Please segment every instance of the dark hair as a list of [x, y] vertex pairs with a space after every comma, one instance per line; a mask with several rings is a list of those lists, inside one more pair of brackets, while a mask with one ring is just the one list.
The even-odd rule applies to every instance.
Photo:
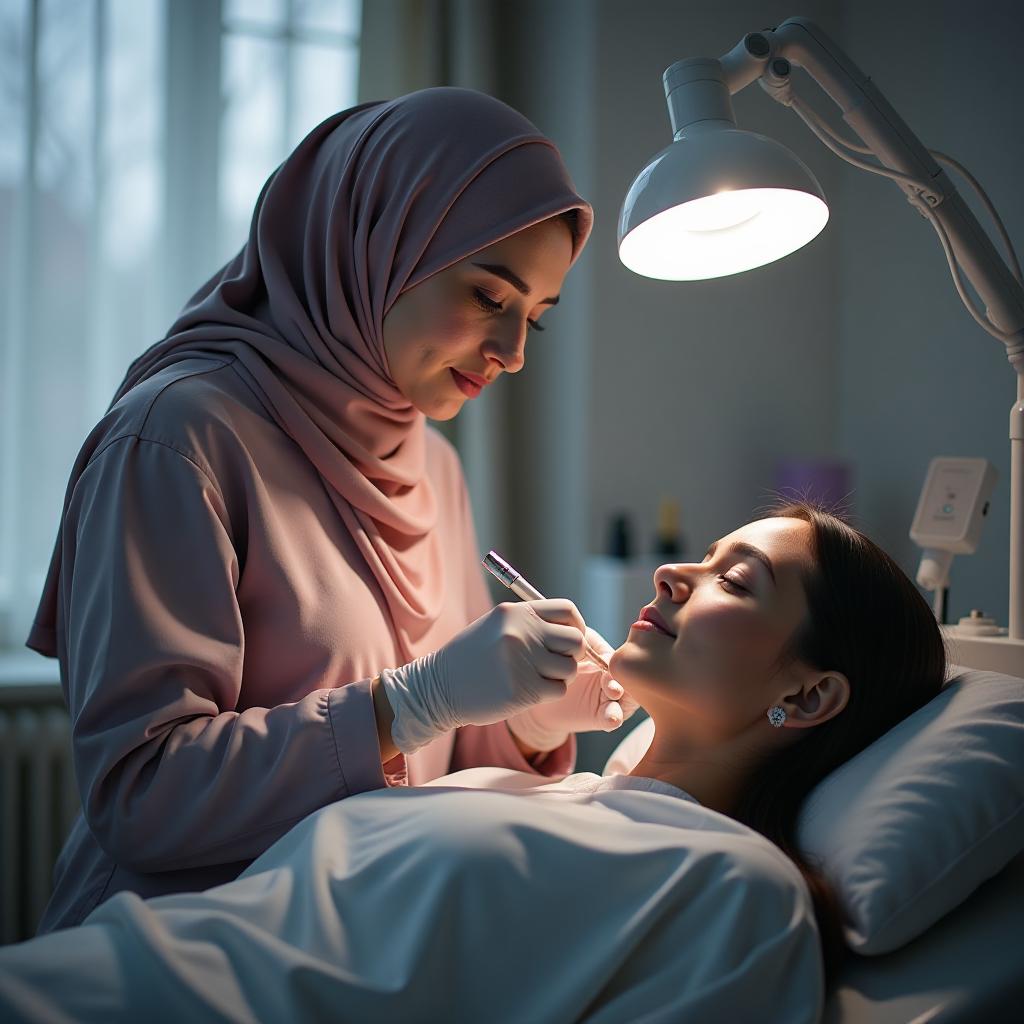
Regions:
[[940, 692], [946, 673], [946, 652], [936, 619], [920, 592], [888, 554], [837, 515], [807, 501], [790, 501], [773, 506], [764, 518], [792, 517], [811, 524], [814, 567], [802, 575], [809, 613], [778, 660], [780, 669], [798, 660], [816, 669], [841, 671], [849, 681], [851, 694], [844, 710], [758, 766], [733, 816], [773, 841], [797, 864], [810, 890], [821, 937], [827, 981], [845, 952], [840, 909], [834, 890], [818, 866], [810, 861], [797, 846], [796, 825], [799, 808], [812, 789], [827, 775]]

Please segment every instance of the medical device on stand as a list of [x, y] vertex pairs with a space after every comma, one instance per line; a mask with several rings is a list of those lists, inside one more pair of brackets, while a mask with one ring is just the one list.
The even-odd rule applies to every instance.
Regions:
[[[952, 158], [925, 148], [870, 80], [818, 26], [805, 18], [790, 18], [773, 30], [750, 33], [720, 59], [697, 58], [675, 62], [663, 76], [674, 141], [647, 164], [627, 191], [618, 223], [619, 255], [625, 266], [641, 275], [667, 280], [696, 280], [736, 273], [779, 259], [812, 240], [825, 225], [829, 214], [820, 186], [807, 167], [785, 147], [761, 135], [737, 129], [730, 96], [755, 81], [776, 101], [794, 110], [825, 145], [848, 163], [894, 180], [912, 206], [933, 226], [945, 253], [959, 296], [977, 323], [1004, 344], [1017, 377], [1017, 398], [1010, 411], [1011, 471], [1010, 490], [1009, 635], [957, 637], [945, 626], [946, 637], [958, 641], [953, 660], [966, 666], [1024, 676], [1024, 286], [1019, 263], [998, 215], [973, 177]], [[862, 142], [843, 137], [791, 89], [791, 65], [801, 66], [829, 96]], [[999, 232], [1007, 256], [1004, 260], [939, 164], [956, 169], [979, 194]], [[980, 311], [966, 291], [965, 277], [985, 306]]]
[[[985, 459], [941, 457], [932, 460], [920, 496], [910, 532], [911, 538], [924, 549], [916, 577], [917, 584], [935, 593], [934, 610], [940, 623], [945, 623], [945, 596], [948, 590], [950, 568], [955, 554], [971, 554], [976, 551], [984, 518], [988, 511], [990, 498], [998, 477], [995, 467]], [[971, 613], [974, 620], [983, 616]]]

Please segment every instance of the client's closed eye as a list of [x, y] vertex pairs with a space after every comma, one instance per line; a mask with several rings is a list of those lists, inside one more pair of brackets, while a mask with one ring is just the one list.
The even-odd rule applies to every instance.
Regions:
[[741, 584], [733, 577], [729, 577], [721, 573], [717, 578], [724, 584], [726, 584], [741, 593], [750, 593], [749, 589]]

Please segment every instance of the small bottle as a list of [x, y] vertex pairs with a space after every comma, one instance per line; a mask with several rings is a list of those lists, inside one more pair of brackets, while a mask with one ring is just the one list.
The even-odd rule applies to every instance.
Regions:
[[631, 524], [628, 515], [624, 513], [619, 513], [612, 518], [608, 533], [607, 556], [627, 562], [632, 556], [633, 549]]
[[666, 559], [676, 561], [682, 561], [685, 551], [684, 539], [679, 526], [679, 502], [672, 499], [661, 499], [659, 506], [657, 526], [653, 549], [653, 554], [660, 559]]

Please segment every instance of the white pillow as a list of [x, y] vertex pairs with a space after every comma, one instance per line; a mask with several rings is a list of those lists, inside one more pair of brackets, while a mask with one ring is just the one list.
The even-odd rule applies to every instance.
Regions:
[[[846, 938], [852, 949], [865, 956], [886, 953], [906, 944], [941, 918], [1024, 849], [1024, 680], [998, 673], [952, 667], [954, 674], [941, 694], [822, 781], [804, 804], [797, 824], [800, 846], [818, 861], [836, 889], [847, 921]], [[649, 719], [635, 728], [610, 757], [605, 772], [628, 772], [648, 748], [655, 729]]]

